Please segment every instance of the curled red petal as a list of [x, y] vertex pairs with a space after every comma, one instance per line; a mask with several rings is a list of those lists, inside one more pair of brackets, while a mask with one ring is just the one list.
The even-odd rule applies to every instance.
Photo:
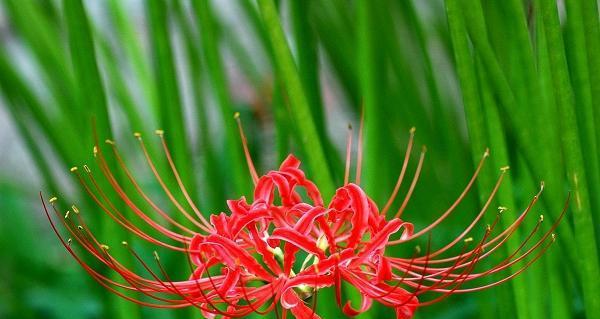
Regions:
[[282, 240], [291, 244], [309, 253], [317, 256], [321, 259], [325, 258], [324, 252], [320, 249], [318, 247], [314, 239], [303, 234], [299, 232], [294, 229], [285, 227], [287, 228], [279, 228], [275, 229], [269, 239], [269, 241], [274, 240]]
[[205, 239], [205, 244], [216, 244], [215, 249], [219, 254], [224, 263], [228, 264], [228, 266], [234, 268], [240, 265], [246, 268], [250, 272], [255, 275], [266, 280], [270, 280], [271, 276], [256, 260], [253, 256], [230, 239], [217, 235], [210, 235]]
[[372, 303], [372, 299], [368, 297], [363, 295], [362, 297], [361, 304], [360, 308], [358, 309], [353, 308], [350, 301], [347, 301], [342, 310], [344, 314], [350, 317], [354, 317], [366, 311], [371, 307]]

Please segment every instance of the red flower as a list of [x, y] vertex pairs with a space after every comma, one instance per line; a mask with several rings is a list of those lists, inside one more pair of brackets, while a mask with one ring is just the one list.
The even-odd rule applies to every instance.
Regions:
[[[117, 261], [87, 226], [75, 205], [63, 217], [56, 205], [56, 198], [49, 199], [52, 207], [70, 235], [68, 240], [64, 240], [44, 204], [45, 211], [53, 229], [66, 249], [96, 281], [119, 296], [145, 306], [164, 308], [196, 307], [207, 317], [242, 317], [254, 312], [262, 314], [275, 311], [278, 317], [286, 317], [288, 310], [297, 318], [319, 318], [315, 311], [318, 291], [326, 287], [334, 287], [337, 304], [347, 316], [354, 316], [368, 310], [374, 301], [395, 308], [396, 318], [411, 318], [417, 308], [438, 302], [453, 294], [482, 290], [502, 283], [518, 275], [541, 256], [555, 239], [553, 232], [564, 214], [534, 243], [529, 243], [544, 219], [541, 215], [537, 224], [520, 246], [500, 263], [484, 271], [476, 271], [476, 266], [502, 246], [522, 223], [538, 199], [539, 192], [529, 205], [509, 227], [493, 235], [503, 208], [499, 208], [496, 220], [488, 226], [483, 237], [476, 240], [467, 236], [487, 211], [508, 169], [503, 169], [482, 210], [460, 235], [442, 248], [432, 251], [429, 244], [424, 255], [418, 250], [409, 258], [390, 256], [389, 247], [403, 244], [427, 234], [453, 212], [471, 188], [487, 156], [486, 152], [463, 192], [447, 211], [427, 227], [415, 233], [413, 224], [400, 219], [418, 180], [425, 153], [421, 153], [416, 173], [401, 207], [390, 219], [386, 216], [400, 188], [413, 145], [412, 131], [398, 182], [385, 206], [381, 211], [358, 184], [360, 177], [360, 148], [356, 183], [348, 183], [351, 141], [348, 148], [345, 182], [326, 206], [317, 187], [308, 179], [300, 168], [300, 162], [292, 154], [282, 163], [279, 169], [258, 177], [249, 155], [243, 134], [244, 148], [255, 185], [253, 199], [228, 200], [229, 212], [211, 215], [207, 221], [190, 198], [174, 165], [161, 131], [157, 131], [176, 180], [192, 212], [188, 212], [162, 180], [146, 150], [140, 135], [136, 134], [148, 163], [167, 196], [178, 210], [199, 229], [192, 230], [177, 222], [144, 192], [122, 160], [114, 142], [107, 141], [119, 166], [139, 196], [171, 226], [167, 227], [149, 217], [124, 190], [122, 183], [114, 177], [99, 146], [94, 149], [101, 172], [122, 200], [143, 222], [166, 237], [168, 241], [157, 238], [127, 219], [99, 186], [89, 168], [84, 166], [86, 174], [82, 175], [76, 167], [72, 169], [88, 194], [109, 217], [135, 235], [160, 247], [184, 253], [188, 258], [191, 275], [187, 281], [174, 281], [168, 275], [155, 251], [156, 267], [150, 267], [126, 242], [122, 243], [143, 266], [150, 277], [141, 276]], [[75, 252], [71, 245], [73, 239], [104, 265], [116, 271], [125, 281], [116, 281], [98, 271]], [[483, 285], [465, 287], [467, 283], [505, 270], [521, 261], [525, 264], [517, 271], [497, 281]], [[361, 293], [362, 301], [358, 308], [343, 298], [342, 286], [344, 282], [353, 286]], [[456, 245], [462, 246], [458, 255], [441, 257]], [[126, 291], [138, 291], [144, 298], [133, 298]], [[303, 188], [309, 201], [301, 197], [298, 190]]]

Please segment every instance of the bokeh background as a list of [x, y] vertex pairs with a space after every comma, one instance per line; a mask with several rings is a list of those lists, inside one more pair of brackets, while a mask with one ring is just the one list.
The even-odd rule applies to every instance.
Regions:
[[[251, 186], [232, 114], [240, 111], [252, 154], [261, 173], [274, 168], [290, 152], [301, 158], [308, 173], [328, 196], [343, 180], [343, 157], [348, 124], [352, 125], [355, 142], [362, 111], [365, 118], [364, 186], [375, 201], [383, 206], [399, 173], [410, 127], [417, 127], [416, 144], [429, 148], [422, 176], [404, 217], [420, 228], [435, 220], [461, 192], [487, 146], [492, 153], [475, 188], [453, 216], [432, 232], [432, 247], [441, 246], [459, 234], [479, 211], [503, 165], [511, 165], [510, 173], [492, 207], [509, 207], [499, 223], [506, 227], [526, 206], [545, 180], [542, 198], [518, 235], [496, 259], [500, 262], [526, 235], [543, 213], [549, 221], [555, 221], [570, 193], [572, 197], [567, 216], [557, 230], [558, 240], [548, 253], [516, 280], [484, 292], [457, 296], [418, 311], [417, 318], [600, 318], [600, 270], [597, 249], [600, 218], [600, 32], [597, 0], [444, 0], [219, 1], [201, 0], [93, 1], [71, 0], [4, 0], [0, 2], [0, 300], [0, 318], [199, 318], [199, 312], [144, 309], [113, 297], [91, 280], [60, 246], [41, 210], [40, 190], [46, 199], [57, 195], [62, 206], [77, 203], [100, 238], [113, 247], [132, 236], [115, 225], [84, 195], [68, 168], [88, 164], [93, 171], [96, 166], [92, 153], [94, 125], [100, 140], [114, 139], [145, 188], [167, 206], [167, 201], [149, 171], [132, 133], [142, 133], [153, 157], [166, 169], [154, 130], [163, 128], [179, 169], [203, 211], [218, 212], [226, 208], [224, 200], [250, 194]], [[186, 278], [184, 257], [161, 252], [176, 278]], [[391, 318], [391, 310], [377, 306], [359, 318]], [[327, 319], [339, 316], [332, 302], [320, 301], [319, 310]], [[134, 240], [140, 254], [151, 258], [153, 247]], [[410, 254], [413, 246], [390, 250], [390, 254]], [[419, 153], [414, 152], [409, 172], [413, 172]], [[483, 234], [483, 224], [472, 232], [475, 238]], [[495, 208], [485, 218], [493, 221]], [[126, 264], [130, 256], [120, 253]]]

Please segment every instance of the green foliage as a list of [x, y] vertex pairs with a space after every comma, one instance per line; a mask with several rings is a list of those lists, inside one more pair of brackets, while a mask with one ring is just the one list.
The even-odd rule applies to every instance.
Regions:
[[[546, 256], [515, 280], [487, 292], [453, 296], [444, 302], [418, 310], [418, 318], [598, 318], [600, 311], [600, 260], [598, 256], [600, 213], [600, 22], [596, 0], [564, 0], [564, 13], [553, 0], [522, 1], [444, 0], [273, 1], [149, 0], [137, 5], [135, 1], [64, 1], [4, 0], [0, 7], [4, 30], [0, 56], [0, 106], [10, 125], [1, 129], [3, 136], [17, 135], [10, 147], [23, 146], [28, 156], [0, 163], [0, 247], [3, 251], [0, 279], [0, 318], [198, 318], [198, 312], [148, 310], [109, 296], [64, 253], [41, 216], [38, 192], [80, 205], [100, 238], [115, 246], [130, 235], [100, 212], [69, 172], [69, 167], [87, 164], [97, 170], [92, 151], [95, 130], [99, 140], [115, 140], [136, 177], [153, 196], [163, 191], [147, 168], [132, 132], [142, 132], [149, 153], [170, 188], [178, 189], [153, 130], [162, 129], [184, 184], [205, 215], [226, 210], [225, 200], [251, 195], [251, 182], [233, 115], [239, 111], [247, 133], [250, 151], [260, 173], [275, 168], [289, 152], [299, 156], [308, 175], [328, 199], [342, 183], [345, 129], [351, 123], [356, 143], [360, 119], [364, 112], [364, 165], [361, 183], [380, 207], [384, 205], [400, 171], [409, 129], [416, 126], [416, 145], [428, 145], [427, 157], [419, 184], [403, 218], [422, 228], [444, 211], [460, 193], [486, 148], [492, 152], [474, 191], [462, 202], [456, 214], [434, 230], [432, 244], [440, 247], [458, 235], [483, 206], [502, 166], [512, 167], [492, 207], [508, 206], [499, 223], [505, 228], [527, 206], [543, 179], [545, 188], [534, 215], [545, 214], [550, 221], [557, 218], [570, 191], [571, 199], [567, 216], [557, 230], [558, 240]], [[181, 279], [189, 272], [181, 255], [164, 253], [165, 264]], [[319, 312], [326, 318], [340, 316], [327, 289], [319, 295]], [[537, 222], [532, 217], [502, 253], [510, 254]], [[376, 304], [362, 319], [394, 316], [390, 310]], [[154, 247], [138, 242], [141, 254], [150, 256]], [[396, 247], [389, 254], [406, 254], [414, 247]], [[350, 288], [343, 292], [356, 305], [358, 295]], [[144, 272], [123, 253], [123, 262]], [[509, 268], [515, 273], [525, 261]], [[25, 171], [35, 178], [19, 178]], [[475, 229], [472, 236], [480, 236], [483, 230]], [[120, 173], [115, 161], [107, 163]], [[13, 158], [11, 149], [2, 158]], [[391, 209], [402, 205], [398, 198]], [[493, 211], [484, 218], [493, 221]]]

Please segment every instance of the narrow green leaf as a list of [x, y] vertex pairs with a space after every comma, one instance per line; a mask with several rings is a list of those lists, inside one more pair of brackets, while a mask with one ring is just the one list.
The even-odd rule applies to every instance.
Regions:
[[361, 100], [359, 78], [357, 74], [356, 55], [355, 41], [356, 27], [351, 18], [347, 17], [348, 12], [352, 12], [347, 2], [335, 0], [330, 1], [319, 1], [314, 4], [312, 19], [316, 27], [321, 44], [336, 74], [337, 81], [339, 81], [350, 102], [350, 106], [355, 112], [360, 113]]
[[357, 60], [362, 98], [364, 107], [365, 121], [364, 132], [365, 140], [364, 145], [365, 149], [364, 170], [363, 178], [366, 191], [378, 202], [382, 202], [381, 179], [390, 175], [384, 169], [387, 163], [385, 159], [389, 158], [387, 151], [387, 138], [384, 130], [385, 116], [383, 112], [383, 94], [382, 90], [383, 74], [383, 58], [376, 32], [376, 25], [377, 17], [375, 8], [376, 4], [370, 1], [359, 1], [357, 9], [358, 18], [357, 37]]
[[[481, 77], [478, 78], [475, 69], [475, 62], [470, 53], [467, 35], [460, 9], [457, 2], [452, 0], [447, 0], [446, 5], [449, 27], [453, 45], [458, 76], [460, 81], [466, 118], [474, 165], [478, 163], [486, 147], [492, 147], [491, 166], [498, 167], [509, 164], [504, 140], [494, 105], [490, 105], [490, 93], [486, 83], [480, 83], [478, 89], [478, 83], [482, 81]], [[528, 318], [527, 291], [522, 280], [513, 283], [518, 318]], [[499, 193], [499, 202], [513, 211], [517, 209], [512, 196], [512, 186], [509, 178], [505, 179], [504, 190]], [[486, 172], [480, 178], [478, 183], [480, 192], [480, 204], [486, 200], [486, 191], [493, 187], [493, 175]], [[515, 214], [510, 211], [507, 220], [512, 220]], [[514, 249], [515, 244], [512, 240], [508, 250]], [[486, 100], [484, 111], [481, 101]], [[480, 96], [480, 87], [482, 92]]]
[[581, 142], [578, 136], [578, 130], [573, 91], [570, 82], [556, 3], [548, 0], [540, 0], [540, 7], [542, 11], [549, 56], [554, 88], [561, 118], [562, 144], [564, 151], [569, 185], [573, 193], [573, 202], [570, 207], [573, 215], [576, 245], [579, 256], [578, 261], [584, 295], [585, 310], [588, 317], [593, 319], [600, 311], [600, 280], [600, 270], [594, 225], [591, 209], [587, 178], [582, 152]]
[[[549, 137], [538, 132], [553, 121], [542, 123], [539, 118], [532, 117], [530, 112], [525, 114], [528, 105], [520, 105], [508, 81], [506, 74], [501, 67], [487, 36], [485, 21], [480, 3], [476, 0], [471, 0], [470, 7], [461, 2], [461, 6], [465, 19], [465, 24], [471, 40], [485, 67], [491, 84], [495, 92], [502, 110], [508, 120], [506, 124], [510, 132], [515, 135], [515, 140], [527, 161], [528, 165], [536, 177], [547, 179], [552, 178], [551, 196], [547, 199], [550, 204], [549, 214], [557, 214], [556, 207], [562, 207], [560, 192], [558, 187], [563, 184], [558, 181], [555, 168], [561, 165], [555, 160], [557, 149], [549, 148], [553, 144]], [[574, 236], [572, 230], [564, 223], [560, 226], [561, 236], [565, 239], [563, 245], [568, 247], [573, 241]], [[568, 259], [574, 262], [576, 258], [572, 249], [564, 249]], [[544, 154], [544, 158], [553, 160], [539, 164], [539, 154]], [[548, 115], [543, 118], [547, 120], [550, 110], [538, 110], [539, 114]], [[533, 131], [531, 123], [541, 125], [537, 131]], [[527, 147], [534, 144], [534, 147]]]
[[153, 81], [152, 73], [150, 69], [150, 62], [147, 55], [143, 54], [142, 40], [138, 32], [135, 28], [134, 23], [127, 13], [126, 2], [115, 0], [109, 0], [108, 5], [109, 17], [115, 29], [114, 36], [118, 39], [119, 47], [124, 51], [127, 62], [131, 64], [135, 78], [142, 90], [145, 101], [153, 110], [153, 115], [157, 118], [160, 116], [157, 103], [157, 94], [154, 93], [155, 89]]
[[275, 5], [272, 0], [259, 0], [259, 8], [274, 51], [275, 61], [281, 73], [283, 82], [285, 83], [286, 91], [290, 101], [292, 117], [301, 130], [302, 139], [299, 142], [301, 148], [305, 150], [310, 171], [325, 198], [330, 198], [333, 194], [334, 190], [334, 186], [331, 174], [328, 168], [323, 146], [319, 138], [318, 132], [312, 118], [310, 108], [304, 89], [285, 36], [279, 18]]
[[227, 146], [225, 149], [226, 161], [231, 174], [230, 178], [236, 193], [239, 195], [249, 193], [251, 179], [243, 156], [241, 140], [234, 119], [234, 110], [230, 94], [220, 47], [219, 27], [209, 0], [193, 1], [194, 10], [198, 20], [198, 25], [200, 33], [203, 53], [206, 61], [206, 67], [212, 88], [215, 93], [215, 97], [219, 106], [221, 117], [225, 132], [225, 138], [224, 142]]
[[175, 66], [173, 51], [170, 40], [170, 33], [168, 23], [168, 8], [164, 0], [147, 1], [148, 21], [151, 34], [154, 69], [155, 92], [159, 105], [160, 123], [165, 132], [165, 137], [173, 154], [175, 164], [190, 194], [195, 198], [195, 180], [192, 172], [190, 147], [179, 89], [179, 82]]
[[55, 23], [49, 20], [36, 1], [27, 0], [21, 1], [10, 0], [5, 2], [7, 10], [17, 30], [22, 34], [24, 39], [30, 47], [43, 72], [44, 78], [56, 100], [60, 102], [58, 105], [63, 112], [68, 112], [77, 114], [80, 110], [76, 108], [72, 108], [76, 98], [73, 91], [65, 88], [71, 88], [75, 85], [70, 66], [64, 57], [67, 52], [61, 42], [61, 37]]
[[[600, 104], [600, 24], [598, 12], [598, 5], [597, 1], [591, 0], [581, 1], [584, 30], [585, 42], [586, 46], [589, 71], [589, 80], [591, 88], [592, 101], [595, 123], [597, 148], [600, 148], [600, 107], [598, 107]], [[600, 208], [596, 207], [595, 210], [596, 221], [600, 219]], [[598, 154], [596, 156], [600, 156], [600, 150], [597, 150]]]
[[309, 19], [309, 14], [311, 10], [312, 6], [311, 2], [307, 2], [300, 0], [294, 0], [290, 2], [290, 11], [293, 28], [298, 70], [307, 99], [311, 110], [311, 114], [321, 141], [326, 153], [331, 155], [326, 157], [329, 165], [329, 169], [338, 180], [341, 180], [341, 168], [343, 165], [327, 134], [326, 123], [321, 95], [320, 66], [317, 38]]
[[[579, 137], [583, 146], [582, 150], [582, 154], [586, 161], [584, 162], [586, 170], [589, 190], [591, 194], [600, 194], [600, 160], [598, 156], [598, 142], [596, 139], [596, 129], [594, 118], [594, 110], [592, 96], [592, 89], [590, 79], [590, 74], [585, 33], [586, 32], [583, 22], [581, 1], [577, 0], [569, 0], [565, 1], [567, 12], [566, 35], [566, 55], [570, 72], [574, 97], [574, 103], [579, 131]], [[590, 201], [593, 209], [591, 214], [595, 213], [596, 217], [600, 217], [600, 196], [591, 196]]]
[[202, 56], [197, 37], [193, 31], [193, 27], [186, 17], [184, 9], [180, 1], [173, 1], [173, 8], [176, 18], [179, 23], [179, 28], [183, 33], [183, 38], [185, 47], [186, 57], [189, 64], [189, 76], [193, 92], [192, 96], [197, 115], [197, 119], [199, 132], [198, 141], [202, 151], [202, 172], [204, 175], [204, 183], [207, 187], [202, 188], [201, 203], [204, 210], [213, 210], [224, 205], [226, 199], [223, 179], [220, 173], [223, 169], [218, 160], [213, 141], [210, 134], [211, 130], [207, 107], [204, 98], [202, 65], [201, 56]]
[[[74, 74], [77, 84], [77, 97], [80, 110], [89, 109], [87, 116], [92, 116], [96, 124], [98, 136], [111, 136], [111, 128], [104, 86], [98, 68], [93, 40], [88, 19], [81, 0], [63, 0], [66, 24], [69, 31], [68, 35], [71, 58]], [[135, 318], [139, 316], [136, 306], [111, 294], [111, 317], [120, 318]], [[128, 235], [124, 230], [110, 220], [102, 219], [102, 237], [106, 239], [112, 239], [116, 237], [120, 240], [127, 239]], [[90, 132], [83, 136], [88, 136], [86, 143], [93, 145], [92, 133]], [[127, 259], [129, 256], [123, 252], [116, 252], [116, 256]], [[92, 119], [82, 118], [83, 123]], [[117, 273], [110, 276], [118, 277]]]

